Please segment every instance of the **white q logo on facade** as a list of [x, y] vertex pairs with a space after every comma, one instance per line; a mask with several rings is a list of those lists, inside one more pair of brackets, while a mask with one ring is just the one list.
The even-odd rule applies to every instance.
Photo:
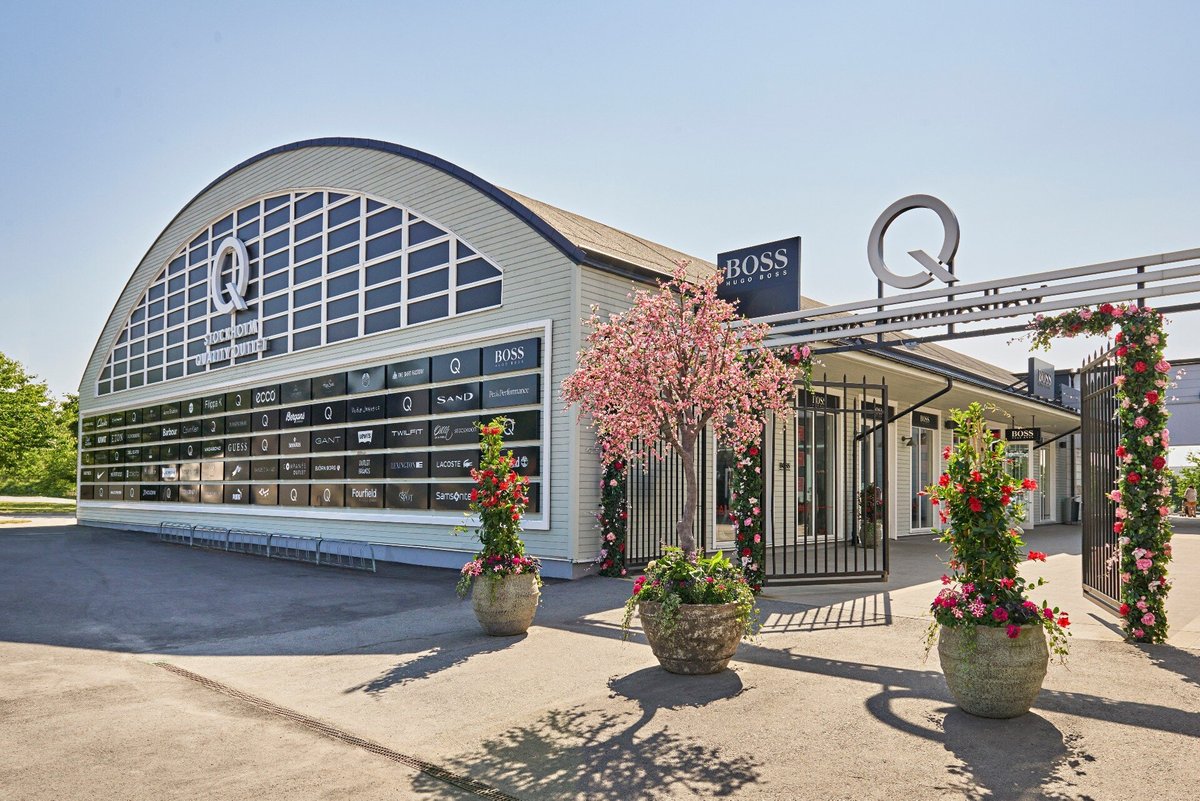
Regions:
[[[888, 206], [876, 221], [870, 233], [868, 241], [868, 259], [871, 269], [880, 281], [899, 289], [913, 289], [926, 285], [936, 277], [947, 284], [953, 283], [956, 279], [953, 273], [953, 260], [958, 247], [960, 233], [958, 221], [952, 210], [942, 200], [930, 195], [917, 194], [904, 197]], [[884, 261], [883, 252], [883, 238], [891, 224], [903, 213], [918, 208], [924, 208], [932, 211], [938, 215], [944, 231], [943, 243], [936, 259], [922, 250], [909, 251], [909, 255], [923, 267], [925, 271], [907, 275], [898, 275], [889, 270]]]
[[[209, 271], [209, 292], [213, 307], [219, 313], [226, 313], [234, 310], [243, 311], [248, 309], [244, 296], [247, 290], [249, 277], [249, 256], [245, 245], [237, 237], [225, 237], [217, 249]], [[221, 287], [222, 265], [226, 255], [232, 255], [233, 280]]]

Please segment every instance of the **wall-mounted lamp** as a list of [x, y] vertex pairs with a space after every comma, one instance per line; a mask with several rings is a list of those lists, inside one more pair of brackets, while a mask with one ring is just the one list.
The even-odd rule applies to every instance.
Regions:
[[912, 447], [913, 443], [913, 438], [910, 436], [903, 436], [903, 434], [900, 438], [900, 442], [901, 446], [906, 447]]

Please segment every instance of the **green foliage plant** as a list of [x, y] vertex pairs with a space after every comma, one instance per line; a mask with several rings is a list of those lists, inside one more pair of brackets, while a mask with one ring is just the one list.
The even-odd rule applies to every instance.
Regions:
[[[456, 589], [460, 597], [466, 596], [476, 578], [483, 577], [491, 581], [507, 575], [532, 574], [540, 587], [540, 561], [535, 557], [527, 556], [520, 536], [522, 520], [528, 506], [528, 477], [517, 475], [512, 450], [503, 450], [503, 434], [508, 418], [496, 417], [489, 422], [479, 424], [481, 454], [478, 467], [470, 471], [475, 484], [470, 497], [469, 515], [477, 516], [479, 521], [476, 531], [482, 547], [471, 560], [462, 567]], [[460, 525], [454, 533], [464, 532], [466, 528]]]
[[737, 604], [737, 617], [743, 628], [743, 636], [750, 637], [758, 630], [759, 611], [756, 607], [754, 593], [741, 571], [720, 552], [707, 556], [697, 554], [694, 560], [688, 559], [683, 550], [677, 547], [667, 547], [660, 558], [649, 563], [644, 574], [635, 579], [633, 593], [626, 603], [622, 627], [627, 638], [633, 613], [641, 602], [657, 602], [662, 604], [661, 615], [664, 633], [668, 635], [677, 623], [681, 606], [692, 604]]
[[1024, 505], [1017, 499], [1021, 493], [1038, 488], [1035, 480], [1026, 478], [1019, 483], [1008, 471], [1004, 441], [987, 428], [982, 404], [972, 403], [966, 410], [951, 410], [958, 437], [955, 447], [947, 446], [943, 453], [948, 465], [937, 482], [926, 489], [945, 527], [938, 531], [951, 552], [950, 573], [941, 577], [943, 587], [931, 605], [933, 619], [926, 640], [927, 650], [933, 646], [940, 626], [961, 627], [974, 631], [976, 626], [1003, 627], [1011, 639], [1019, 636], [1023, 627], [1040, 626], [1046, 631], [1050, 650], [1061, 660], [1066, 659], [1069, 618], [1065, 612], [1031, 600], [1027, 592], [1046, 583], [1041, 576], [1031, 583], [1017, 572], [1021, 561], [1045, 561], [1045, 553], [1024, 550], [1020, 522], [1024, 516]]

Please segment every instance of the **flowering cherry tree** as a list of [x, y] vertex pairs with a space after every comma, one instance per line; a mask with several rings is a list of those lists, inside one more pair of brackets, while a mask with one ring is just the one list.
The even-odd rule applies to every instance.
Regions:
[[[627, 311], [602, 319], [595, 308], [587, 321], [591, 331], [575, 372], [562, 383], [563, 400], [591, 416], [604, 464], [665, 456], [671, 449], [678, 453], [684, 466], [685, 497], [677, 531], [679, 545], [690, 558], [697, 552], [692, 526], [700, 492], [695, 457], [698, 440], [709, 427], [721, 442], [736, 446], [757, 440], [766, 414], [787, 407], [797, 370], [762, 346], [768, 327], [741, 322], [734, 305], [716, 296], [721, 274], [716, 271], [697, 283], [688, 279], [685, 262], [680, 262], [669, 281], [662, 282], [656, 291], [639, 290], [631, 295], [634, 304]], [[660, 443], [646, 451], [633, 448], [637, 440]]]
[[1163, 642], [1167, 637], [1166, 600], [1169, 588], [1168, 565], [1171, 560], [1170, 487], [1166, 469], [1169, 438], [1166, 405], [1170, 366], [1164, 357], [1166, 338], [1162, 313], [1148, 307], [1106, 303], [1094, 309], [1082, 308], [1051, 317], [1039, 316], [1032, 325], [1034, 347], [1047, 348], [1056, 337], [1070, 338], [1081, 334], [1106, 335], [1118, 325], [1114, 351], [1118, 372], [1115, 378], [1121, 443], [1114, 452], [1120, 467], [1116, 485], [1108, 496], [1116, 505], [1114, 529], [1121, 549], [1112, 558], [1119, 561], [1122, 599], [1120, 610], [1128, 640], [1143, 642]]

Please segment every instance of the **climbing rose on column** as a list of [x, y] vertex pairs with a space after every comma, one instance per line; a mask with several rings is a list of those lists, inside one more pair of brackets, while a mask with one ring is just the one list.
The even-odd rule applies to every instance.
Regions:
[[1165, 472], [1169, 433], [1166, 425], [1165, 390], [1172, 385], [1168, 377], [1170, 365], [1164, 358], [1166, 343], [1163, 314], [1146, 306], [1105, 304], [1096, 309], [1078, 309], [1048, 318], [1039, 317], [1032, 326], [1034, 348], [1048, 349], [1053, 339], [1084, 334], [1107, 336], [1114, 326], [1121, 326], [1115, 337], [1117, 415], [1122, 441], [1113, 453], [1121, 467], [1116, 488], [1108, 497], [1117, 504], [1115, 529], [1120, 549], [1112, 558], [1119, 563], [1121, 586], [1121, 615], [1128, 640], [1162, 643], [1167, 637], [1166, 599], [1170, 584], [1167, 568], [1171, 559], [1171, 529], [1167, 516], [1161, 513], [1161, 499], [1169, 494], [1169, 479]]

